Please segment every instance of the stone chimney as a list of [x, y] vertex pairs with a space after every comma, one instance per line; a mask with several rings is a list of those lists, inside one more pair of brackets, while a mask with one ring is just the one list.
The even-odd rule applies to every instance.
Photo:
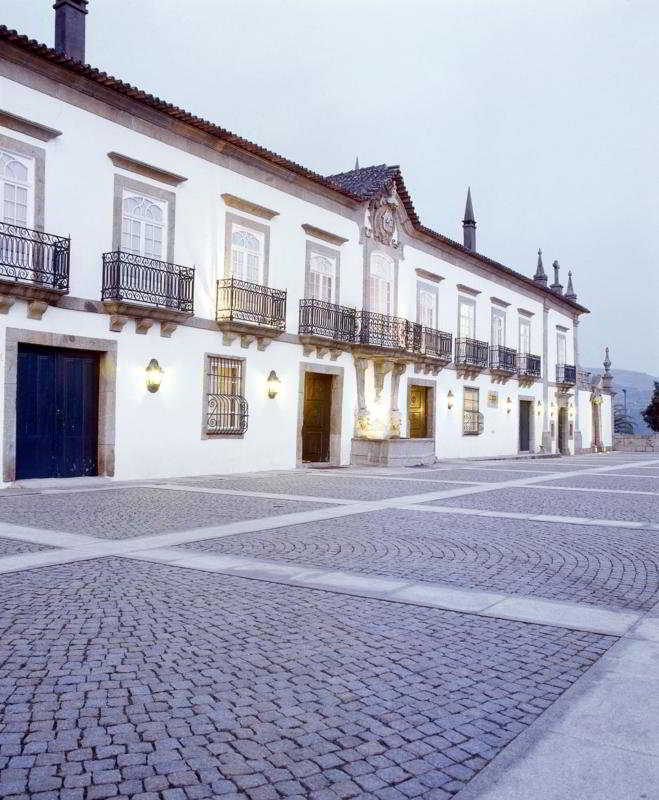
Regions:
[[469, 186], [467, 197], [464, 217], [463, 222], [463, 239], [464, 247], [472, 251], [476, 251], [476, 223], [474, 217], [471, 195]]
[[55, 49], [60, 53], [75, 61], [85, 63], [85, 18], [87, 11], [88, 0], [56, 0], [53, 7], [55, 11]]

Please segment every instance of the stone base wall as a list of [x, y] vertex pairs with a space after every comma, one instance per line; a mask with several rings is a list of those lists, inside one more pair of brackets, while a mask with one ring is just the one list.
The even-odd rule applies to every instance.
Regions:
[[659, 453], [659, 433], [651, 434], [614, 434], [614, 450], [618, 451]]
[[351, 450], [351, 464], [358, 466], [404, 466], [427, 465], [433, 464], [436, 460], [435, 453], [435, 440], [428, 438], [407, 438], [376, 440], [353, 438]]

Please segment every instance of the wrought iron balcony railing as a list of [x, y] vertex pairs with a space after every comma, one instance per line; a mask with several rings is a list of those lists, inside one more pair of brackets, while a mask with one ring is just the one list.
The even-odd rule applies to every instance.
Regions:
[[484, 429], [484, 418], [482, 413], [470, 410], [463, 410], [463, 435], [479, 435], [483, 433]]
[[455, 363], [459, 365], [466, 365], [483, 368], [488, 366], [488, 343], [470, 338], [461, 338], [456, 340], [455, 345]]
[[361, 344], [365, 345], [418, 353], [422, 352], [422, 326], [405, 319], [375, 312], [363, 310], [357, 314], [358, 328], [356, 340]]
[[103, 253], [102, 301], [123, 301], [164, 308], [187, 313], [193, 313], [194, 290], [194, 268], [185, 267], [122, 251]]
[[499, 372], [504, 372], [512, 374], [516, 372], [517, 367], [516, 360], [517, 353], [514, 349], [498, 345], [490, 347], [490, 369]]
[[517, 355], [517, 368], [518, 374], [522, 376], [538, 378], [541, 377], [541, 357], [536, 355], [519, 353]]
[[556, 381], [558, 384], [569, 385], [576, 385], [576, 368], [574, 365], [556, 364]]
[[449, 333], [430, 328], [423, 326], [423, 351], [426, 356], [447, 362], [450, 362], [452, 358], [452, 335]]
[[217, 322], [236, 322], [259, 326], [267, 326], [281, 330], [285, 330], [286, 316], [286, 304], [287, 292], [234, 278], [217, 280], [216, 317]]
[[300, 299], [299, 316], [299, 335], [324, 337], [336, 341], [350, 343], [355, 342], [356, 330], [356, 319], [357, 313], [355, 308], [342, 306], [311, 298]]
[[69, 287], [70, 239], [6, 223], [0, 221], [0, 280], [10, 280], [67, 292]]

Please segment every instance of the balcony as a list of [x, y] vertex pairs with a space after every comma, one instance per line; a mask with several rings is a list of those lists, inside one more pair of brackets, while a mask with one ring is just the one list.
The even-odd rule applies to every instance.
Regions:
[[40, 317], [48, 303], [56, 303], [69, 289], [70, 239], [23, 227], [0, 222], [0, 292], [5, 298], [2, 304], [6, 310], [13, 302], [12, 297], [20, 297], [28, 300], [31, 305], [39, 305], [43, 307], [40, 314], [29, 314]]
[[299, 333], [301, 337], [328, 339], [334, 342], [349, 343], [354, 343], [356, 335], [357, 315], [356, 309], [310, 298], [300, 300], [299, 313]]
[[576, 368], [574, 365], [556, 364], [556, 383], [563, 386], [572, 386], [576, 385]]
[[517, 370], [517, 352], [513, 349], [500, 345], [490, 346], [490, 354], [489, 361], [491, 372], [502, 375], [513, 375]]
[[520, 380], [525, 380], [531, 381], [541, 377], [541, 357], [536, 355], [519, 353], [517, 355], [517, 370]]
[[452, 335], [449, 333], [430, 328], [424, 326], [422, 330], [423, 348], [423, 354], [434, 360], [440, 361], [448, 364], [452, 358]]
[[460, 338], [455, 341], [455, 360], [456, 366], [470, 368], [473, 370], [479, 370], [487, 367], [488, 363], [488, 343], [470, 338]]
[[102, 300], [110, 304], [134, 304], [142, 308], [160, 308], [167, 311], [189, 315], [193, 314], [194, 282], [194, 268], [185, 267], [122, 251], [103, 253]]
[[286, 304], [287, 294], [286, 290], [281, 290], [233, 278], [217, 280], [216, 313], [216, 321], [223, 332], [225, 344], [230, 344], [240, 335], [242, 346], [247, 347], [253, 340], [257, 341], [258, 349], [265, 349], [273, 338], [278, 337], [285, 330], [286, 320]]
[[363, 310], [357, 314], [358, 328], [356, 338], [357, 343], [364, 346], [420, 354], [422, 350], [422, 326], [405, 319], [375, 312]]

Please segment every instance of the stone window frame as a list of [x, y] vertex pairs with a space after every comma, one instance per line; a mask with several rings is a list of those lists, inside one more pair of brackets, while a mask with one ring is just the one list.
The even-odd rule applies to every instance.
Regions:
[[125, 191], [135, 192], [167, 203], [167, 230], [166, 253], [162, 260], [168, 263], [175, 263], [175, 227], [176, 205], [176, 194], [172, 191], [140, 181], [115, 173], [114, 178], [112, 245], [113, 251], [120, 251], [122, 242], [123, 196]]
[[417, 323], [421, 323], [421, 305], [420, 303], [421, 291], [425, 291], [435, 295], [435, 328], [439, 329], [440, 325], [439, 318], [439, 288], [437, 285], [421, 280], [417, 280], [416, 287], [416, 319]]
[[98, 420], [98, 476], [114, 477], [115, 469], [116, 370], [117, 362], [117, 341], [26, 329], [6, 328], [5, 344], [4, 420], [3, 429], [3, 481], [8, 482], [16, 481], [16, 415], [18, 348], [19, 344], [30, 344], [56, 348], [87, 350], [99, 353]]
[[232, 260], [231, 253], [232, 225], [236, 224], [263, 235], [264, 241], [262, 282], [262, 286], [269, 286], [270, 268], [270, 226], [231, 212], [225, 212], [225, 232], [224, 255], [224, 279], [232, 278]]
[[465, 400], [467, 392], [476, 392], [478, 401], [477, 413], [482, 414], [480, 410], [481, 406], [481, 390], [479, 386], [463, 385], [462, 390], [462, 399], [461, 422], [461, 436], [477, 436], [482, 434], [478, 432], [465, 431], [465, 427], [464, 423], [465, 417]]
[[340, 276], [340, 250], [322, 245], [310, 240], [306, 240], [304, 298], [311, 298], [311, 258], [314, 254], [326, 257], [334, 260], [336, 267], [335, 269], [334, 298], [332, 302], [337, 305], [340, 305], [340, 289], [341, 285]]
[[306, 372], [314, 372], [333, 376], [331, 394], [329, 459], [328, 464], [335, 466], [341, 465], [341, 452], [343, 421], [343, 405], [344, 367], [306, 362], [299, 363], [298, 413], [296, 443], [296, 466], [300, 467], [303, 463], [302, 458], [302, 430], [304, 419], [304, 406], [305, 376]]
[[33, 159], [34, 163], [34, 176], [33, 221], [35, 230], [43, 231], [45, 224], [45, 167], [46, 149], [0, 134], [0, 147], [21, 156]]
[[501, 345], [503, 347], [507, 346], [508, 333], [507, 330], [507, 318], [506, 309], [494, 304], [492, 304], [490, 312], [490, 345], [494, 347], [495, 343], [492, 335], [494, 331], [494, 322], [495, 318], [503, 319], [503, 341]]
[[245, 439], [245, 433], [217, 433], [209, 434], [207, 430], [206, 418], [207, 414], [207, 396], [209, 393], [209, 366], [211, 358], [218, 358], [226, 360], [238, 361], [242, 363], [241, 376], [241, 396], [246, 398], [245, 390], [246, 384], [247, 362], [247, 358], [225, 353], [209, 352], [205, 352], [203, 358], [202, 391], [201, 418], [201, 440]]
[[472, 337], [466, 337], [477, 340], [477, 314], [476, 316], [477, 307], [475, 298], [462, 295], [458, 295], [457, 311], [456, 340], [461, 338], [460, 323], [460, 307], [462, 304], [466, 305], [470, 305], [473, 307], [474, 315], [473, 314], [474, 322]]
[[435, 440], [436, 424], [436, 404], [437, 384], [436, 380], [419, 378], [412, 376], [407, 378], [406, 407], [406, 417], [407, 433], [409, 437], [409, 387], [413, 385], [426, 387], [430, 390], [427, 393], [427, 435], [425, 438]]
[[393, 262], [393, 305], [391, 316], [397, 316], [398, 312], [399, 276], [399, 265], [400, 257], [397, 253], [391, 252], [391, 249], [381, 244], [368, 239], [364, 245], [363, 281], [362, 306], [364, 310], [373, 311], [370, 307], [369, 284], [371, 261], [372, 256], [377, 253], [385, 256]]

